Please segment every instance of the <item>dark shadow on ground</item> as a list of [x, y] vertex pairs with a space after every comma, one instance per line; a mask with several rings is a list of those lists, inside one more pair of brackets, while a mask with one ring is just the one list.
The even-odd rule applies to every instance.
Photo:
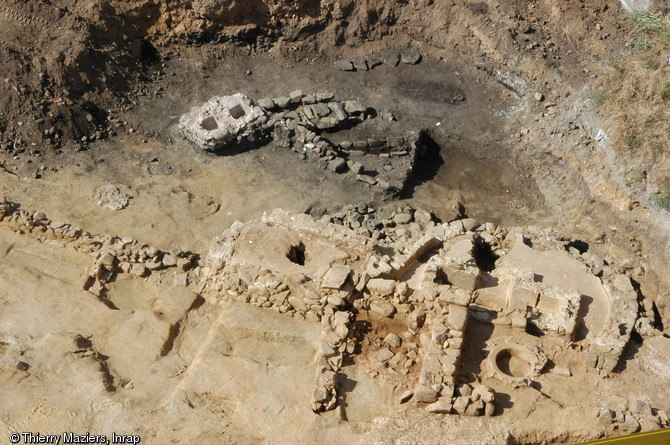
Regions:
[[431, 136], [424, 132], [420, 144], [426, 148], [418, 147], [419, 153], [415, 165], [411, 175], [400, 195], [401, 199], [407, 199], [412, 197], [414, 193], [414, 189], [418, 186], [434, 179], [444, 162], [441, 155], [441, 148], [434, 140]]

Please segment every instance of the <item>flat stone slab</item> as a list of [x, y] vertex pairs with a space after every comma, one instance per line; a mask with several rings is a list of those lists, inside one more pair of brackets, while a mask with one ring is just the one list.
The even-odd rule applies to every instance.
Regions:
[[322, 288], [335, 289], [340, 289], [345, 283], [351, 272], [351, 268], [349, 266], [338, 264], [331, 266], [324, 276], [321, 285]]

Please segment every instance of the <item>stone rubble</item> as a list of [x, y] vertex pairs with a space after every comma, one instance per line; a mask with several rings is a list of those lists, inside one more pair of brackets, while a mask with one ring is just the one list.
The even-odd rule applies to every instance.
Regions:
[[95, 259], [82, 284], [82, 288], [104, 300], [105, 284], [112, 280], [117, 273], [129, 273], [139, 277], [146, 277], [154, 272], [172, 268], [176, 270], [181, 282], [188, 283], [188, 274], [197, 262], [197, 256], [190, 252], [184, 252], [177, 247], [167, 252], [128, 237], [108, 235], [96, 235], [66, 223], [50, 220], [44, 213], [25, 210], [16, 204], [1, 198], [0, 203], [0, 224], [20, 234], [30, 234], [41, 242], [63, 246], [67, 245], [77, 251], [91, 255]]
[[[391, 319], [405, 327], [403, 331], [380, 331], [377, 337], [364, 340], [371, 352], [369, 375], [396, 379], [402, 377], [414, 382], [398, 397], [399, 403], [413, 402], [424, 405], [429, 413], [488, 416], [496, 414], [495, 391], [478, 383], [464, 384], [459, 374], [461, 351], [465, 344], [469, 319], [507, 325], [524, 332], [530, 322], [547, 334], [572, 340], [582, 297], [576, 292], [557, 289], [536, 281], [528, 270], [500, 269], [503, 300], [486, 294], [476, 253], [484, 242], [497, 257], [502, 258], [518, 239], [518, 231], [508, 231], [489, 223], [481, 224], [472, 218], [461, 218], [448, 223], [437, 223], [428, 211], [406, 208], [379, 211], [362, 203], [325, 216], [319, 220], [278, 210], [256, 222], [236, 224], [214, 241], [205, 270], [213, 289], [222, 297], [247, 302], [292, 316], [321, 322], [323, 327], [322, 345], [316, 359], [318, 364], [312, 408], [316, 412], [335, 408], [337, 397], [337, 374], [341, 372], [342, 354], [352, 354], [358, 349], [351, 330], [362, 313], [373, 319]], [[275, 230], [274, 239], [285, 237], [304, 249], [306, 259], [313, 248], [321, 249], [322, 264], [311, 264], [307, 261], [296, 271], [289, 262], [270, 258], [260, 261], [244, 256], [240, 251], [250, 233], [260, 234], [266, 230]], [[605, 375], [613, 369], [610, 364], [599, 366], [600, 360], [622, 355], [619, 347], [627, 342], [630, 333], [607, 327], [584, 357], [595, 356], [595, 367]], [[530, 364], [529, 374], [516, 378], [499, 371], [498, 377], [514, 385], [525, 385], [544, 372], [570, 377], [570, 369], [558, 367], [553, 371], [546, 371], [547, 357], [540, 347], [529, 346], [523, 348]], [[610, 286], [615, 304], [622, 303], [613, 311], [631, 319], [627, 326], [634, 326], [636, 313], [628, 312], [632, 296], [623, 276], [609, 272], [603, 286]], [[565, 244], [549, 235], [543, 241], [536, 229], [530, 228], [526, 236], [533, 236], [533, 245], [541, 249], [565, 249]], [[498, 345], [498, 351], [518, 346], [512, 342]], [[337, 252], [325, 252], [324, 245], [331, 245]], [[607, 339], [610, 350], [599, 346]], [[254, 244], [263, 243], [263, 239], [253, 239]]]
[[[311, 408], [316, 413], [336, 408], [344, 363], [363, 349], [368, 350], [368, 373], [374, 378], [400, 380], [397, 403], [413, 403], [437, 415], [495, 416], [496, 412], [496, 391], [480, 383], [477, 375], [462, 375], [461, 354], [467, 343], [468, 324], [474, 321], [509, 326], [524, 334], [530, 322], [547, 335], [572, 341], [580, 299], [575, 291], [563, 291], [533, 280], [532, 270], [501, 267], [490, 273], [497, 274], [499, 295], [489, 293], [483, 282], [492, 274], [481, 271], [478, 255], [483, 245], [500, 259], [520, 240], [519, 230], [508, 230], [465, 217], [441, 224], [427, 211], [404, 207], [376, 210], [364, 202], [318, 219], [277, 209], [256, 221], [235, 223], [213, 242], [203, 267], [197, 266], [198, 256], [177, 248], [166, 252], [128, 237], [94, 235], [64, 222], [52, 221], [43, 213], [28, 211], [5, 199], [0, 199], [0, 225], [21, 234], [27, 234], [45, 243], [71, 247], [95, 258], [82, 287], [104, 301], [106, 285], [120, 272], [144, 278], [171, 268], [177, 272], [175, 282], [185, 286], [195, 286], [211, 300], [243, 302], [322, 325], [316, 357]], [[592, 335], [583, 353], [586, 366], [603, 377], [613, 372], [637, 322], [637, 295], [628, 277], [615, 272], [606, 264], [587, 255], [585, 262], [593, 271], [597, 266], [602, 284], [611, 302], [611, 315], [602, 331]], [[570, 369], [556, 366], [547, 371], [548, 358], [540, 346], [518, 344], [516, 339], [498, 338], [487, 346], [493, 376], [516, 387], [527, 385], [545, 372], [570, 378]], [[646, 431], [669, 425], [667, 414], [637, 400], [631, 409], [607, 405], [597, 414], [600, 424], [625, 432]], [[531, 238], [533, 248], [568, 251], [567, 244], [545, 229], [527, 228], [522, 236]], [[499, 354], [514, 354], [530, 366], [522, 375], [500, 367], [496, 361]], [[392, 320], [394, 329], [383, 328], [363, 338], [355, 334], [360, 319], [373, 324]], [[304, 100], [302, 93], [293, 92], [290, 100]]]
[[650, 403], [640, 400], [636, 400], [632, 403], [620, 396], [611, 397], [613, 403], [609, 403], [597, 410], [597, 421], [602, 427], [625, 434], [633, 434], [639, 432], [648, 432], [670, 427], [670, 418], [665, 411], [650, 407]]
[[106, 184], [97, 188], [95, 194], [98, 205], [108, 210], [115, 211], [122, 210], [128, 206], [130, 196], [121, 192], [121, 190], [116, 186], [110, 184]]
[[294, 151], [303, 159], [310, 160], [335, 173], [341, 174], [380, 190], [396, 194], [402, 190], [410, 175], [422, 144], [423, 132], [414, 132], [401, 137], [394, 136], [354, 141], [332, 142], [325, 133], [353, 126], [365, 119], [372, 118], [371, 110], [354, 100], [337, 101], [331, 92], [307, 94], [295, 89], [288, 97], [260, 98], [257, 103], [241, 93], [231, 96], [215, 97], [200, 107], [196, 107], [180, 119], [179, 127], [183, 136], [200, 149], [211, 151], [224, 151], [235, 144], [253, 143], [257, 145], [270, 138], [279, 146]]
[[241, 92], [230, 96], [214, 97], [200, 107], [195, 107], [180, 118], [179, 128], [183, 135], [200, 149], [214, 151], [226, 146], [235, 140], [252, 137], [265, 116], [265, 111]]
[[410, 48], [406, 48], [398, 52], [391, 49], [386, 49], [382, 50], [378, 58], [365, 59], [360, 57], [353, 59], [340, 59], [334, 62], [334, 67], [341, 71], [367, 71], [382, 63], [392, 67], [396, 67], [401, 63], [411, 65], [415, 65], [421, 62], [422, 58], [421, 54], [416, 49]]

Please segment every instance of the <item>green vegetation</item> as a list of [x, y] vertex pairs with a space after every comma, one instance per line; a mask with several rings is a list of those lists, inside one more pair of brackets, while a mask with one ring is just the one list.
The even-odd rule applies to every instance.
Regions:
[[670, 211], [670, 181], [666, 181], [664, 185], [664, 189], [658, 196], [653, 199], [655, 204], [664, 209]]
[[614, 140], [618, 148], [649, 154], [667, 151], [670, 147], [670, 60], [670, 11], [658, 11], [634, 12], [629, 16], [633, 26], [630, 42], [625, 53], [609, 56], [603, 88], [605, 92], [602, 106], [618, 115], [620, 129]]
[[641, 31], [662, 31], [668, 29], [668, 21], [661, 11], [633, 11], [631, 14], [632, 19]]

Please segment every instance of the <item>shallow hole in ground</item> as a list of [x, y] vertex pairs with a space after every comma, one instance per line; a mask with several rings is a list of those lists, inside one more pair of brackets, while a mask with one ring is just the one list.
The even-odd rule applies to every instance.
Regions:
[[503, 349], [495, 358], [497, 367], [504, 373], [510, 377], [521, 378], [527, 377], [531, 372], [531, 364], [516, 351], [510, 348], [511, 349]]
[[301, 266], [305, 265], [306, 258], [305, 245], [301, 242], [295, 245], [291, 245], [286, 255], [287, 258], [292, 262]]
[[475, 261], [478, 267], [482, 270], [486, 272], [492, 272], [495, 268], [495, 264], [498, 258], [498, 257], [493, 250], [489, 244], [480, 240], [475, 245], [474, 255]]

